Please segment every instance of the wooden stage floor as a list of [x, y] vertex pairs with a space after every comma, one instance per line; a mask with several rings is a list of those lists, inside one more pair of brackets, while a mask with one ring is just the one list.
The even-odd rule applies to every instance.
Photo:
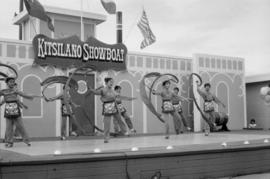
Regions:
[[[67, 140], [35, 141], [31, 142], [32, 146], [30, 148], [21, 142], [15, 143], [14, 148], [6, 148], [4, 143], [0, 143], [0, 172], [3, 173], [0, 179], [27, 178], [35, 177], [42, 178], [73, 178], [111, 178], [150, 178], [157, 171], [161, 171], [162, 175], [172, 178], [187, 178], [222, 177], [250, 174], [270, 171], [270, 131], [245, 131], [238, 131], [219, 133], [212, 133], [208, 136], [204, 136], [204, 133], [188, 133], [177, 135], [171, 135], [169, 139], [165, 139], [163, 135], [159, 135], [145, 136], [141, 135], [128, 137], [111, 138], [109, 143], [104, 143], [103, 138], [81, 137], [77, 139]], [[108, 173], [104, 172], [104, 166], [108, 167]]]
[[[25, 144], [21, 142], [15, 143], [13, 148], [6, 148], [3, 142], [0, 145], [0, 150], [4, 150], [30, 156], [57, 155], [100, 153], [125, 152], [135, 150], [136, 153], [136, 148], [140, 151], [162, 151], [170, 149], [181, 151], [195, 150], [212, 149], [218, 149], [240, 147], [247, 147], [257, 145], [268, 145], [268, 143], [264, 143], [264, 139], [269, 139], [269, 146], [270, 144], [270, 131], [269, 133], [258, 131], [258, 134], [254, 131], [244, 131], [242, 132], [211, 133], [208, 137], [201, 133], [188, 133], [177, 135], [171, 135], [169, 139], [165, 139], [163, 135], [147, 136], [138, 136], [111, 138], [109, 142], [105, 144], [102, 138], [98, 139], [89, 138], [74, 140], [76, 139], [69, 140], [37, 141], [31, 142], [31, 147], [26, 146]], [[244, 144], [245, 140], [249, 142], [249, 144]], [[227, 146], [220, 144], [226, 142]]]

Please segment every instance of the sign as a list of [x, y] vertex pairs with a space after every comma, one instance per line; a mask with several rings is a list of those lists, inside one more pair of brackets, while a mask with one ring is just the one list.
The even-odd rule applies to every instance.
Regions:
[[93, 37], [89, 37], [85, 42], [82, 42], [77, 36], [73, 36], [61, 39], [52, 39], [44, 35], [40, 34], [35, 36], [33, 40], [33, 45], [35, 56], [35, 63], [41, 65], [51, 65], [62, 68], [77, 67], [88, 64], [95, 66], [97, 71], [112, 70], [120, 71], [122, 70], [126, 70], [126, 63], [127, 49], [125, 45], [121, 43], [112, 45], [106, 44], [100, 41]]

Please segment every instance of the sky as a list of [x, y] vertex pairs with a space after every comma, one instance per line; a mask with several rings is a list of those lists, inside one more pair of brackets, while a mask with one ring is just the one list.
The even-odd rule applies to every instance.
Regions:
[[[123, 11], [123, 40], [129, 51], [133, 51], [184, 57], [192, 57], [192, 54], [201, 53], [238, 57], [245, 58], [246, 70], [246, 76], [270, 73], [270, 0], [116, 0], [117, 6], [117, 10]], [[107, 21], [97, 26], [97, 38], [106, 43], [113, 44], [116, 40], [116, 32], [115, 15], [108, 15], [101, 5], [100, 0], [83, 0], [83, 10], [103, 14], [107, 16]], [[8, 0], [1, 3], [0, 10], [0, 38], [11, 39], [18, 39], [18, 26], [12, 25], [12, 20], [15, 12], [18, 12], [19, 6], [19, 0]], [[143, 38], [136, 24], [139, 20], [141, 16], [143, 7], [148, 17], [151, 28], [158, 41], [142, 50], [139, 47]], [[80, 10], [80, 4], [81, 0], [38, 0], [44, 5], [53, 6], [70, 9]]]

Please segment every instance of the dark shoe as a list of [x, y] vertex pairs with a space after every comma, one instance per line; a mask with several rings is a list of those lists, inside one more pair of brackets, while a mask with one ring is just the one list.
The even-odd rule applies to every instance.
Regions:
[[29, 141], [24, 141], [25, 144], [30, 147], [31, 145]]
[[210, 132], [218, 132], [218, 129], [215, 127], [214, 127], [210, 129]]
[[134, 134], [136, 134], [136, 130], [135, 129], [131, 129], [130, 132]]
[[66, 137], [65, 136], [61, 136], [61, 140], [66, 140]]
[[165, 139], [169, 139], [169, 136], [165, 136]]
[[7, 143], [6, 142], [5, 147], [9, 148], [13, 147], [13, 143]]
[[228, 132], [232, 130], [229, 130], [227, 127], [222, 130]]
[[104, 140], [104, 143], [109, 143], [109, 141], [108, 140]]

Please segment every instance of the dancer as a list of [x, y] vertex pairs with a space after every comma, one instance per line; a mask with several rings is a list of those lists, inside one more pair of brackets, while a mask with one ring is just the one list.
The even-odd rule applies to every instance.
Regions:
[[21, 116], [21, 112], [20, 105], [23, 103], [18, 102], [18, 96], [20, 96], [27, 99], [32, 100], [36, 97], [40, 97], [42, 96], [30, 95], [26, 94], [14, 88], [16, 86], [15, 79], [16, 78], [11, 77], [7, 77], [5, 81], [8, 87], [7, 89], [4, 89], [0, 91], [0, 97], [2, 96], [4, 97], [5, 107], [5, 112], [4, 116], [6, 119], [6, 132], [5, 134], [6, 138], [5, 143], [6, 141], [6, 147], [13, 147], [14, 127], [15, 126], [21, 134], [23, 139], [23, 142], [27, 144], [29, 146], [31, 146], [28, 135], [24, 127], [23, 122]]
[[226, 105], [219, 100], [215, 95], [210, 92], [211, 87], [210, 83], [205, 83], [204, 86], [204, 91], [199, 88], [198, 83], [197, 84], [197, 90], [201, 97], [203, 98], [204, 102], [204, 112], [206, 116], [206, 119], [205, 119], [208, 125], [206, 125], [205, 134], [205, 135], [209, 135], [209, 128], [210, 126], [210, 131], [217, 131], [215, 120], [215, 113], [214, 102], [219, 105], [222, 105], [225, 109]]
[[[16, 127], [15, 124], [13, 128], [14, 132], [14, 138], [17, 139], [22, 139], [22, 135], [21, 137], [20, 132]], [[17, 101], [18, 105], [21, 110], [24, 109], [28, 109], [28, 106], [23, 103], [19, 98], [19, 96], [17, 96]], [[2, 99], [1, 103], [0, 101], [0, 106], [1, 106], [6, 103], [5, 100], [6, 99]], [[14, 90], [18, 90], [17, 85], [17, 83], [15, 83], [14, 86]], [[5, 142], [6, 140], [6, 135], [5, 137]]]
[[[189, 131], [191, 131], [191, 129], [188, 125], [186, 120], [183, 114], [182, 105], [181, 103], [185, 100], [185, 101], [189, 101], [187, 99], [180, 96], [179, 95], [179, 88], [177, 87], [176, 86], [173, 90], [175, 96], [173, 97], [172, 102], [173, 105], [176, 111], [179, 115], [183, 123], [184, 127]], [[183, 131], [181, 129], [181, 125], [180, 120], [176, 119], [178, 118], [173, 118], [176, 134], [183, 133]]]
[[[68, 105], [65, 104], [64, 99], [64, 94], [62, 93], [57, 96], [50, 99], [49, 100], [45, 98], [45, 99], [47, 102], [51, 102], [57, 100], [61, 100], [61, 105], [62, 103], [61, 110], [62, 115], [61, 130], [61, 140], [65, 140], [67, 136], [66, 132], [67, 118], [69, 117], [70, 121], [71, 119], [71, 124], [74, 124], [76, 128], [76, 134], [79, 135], [85, 135], [85, 131], [78, 122], [74, 113], [73, 108], [79, 107], [79, 105], [75, 104], [72, 100], [69, 92], [70, 88], [68, 85], [67, 90], [67, 101]], [[63, 87], [63, 92], [65, 89], [65, 84]]]
[[170, 87], [171, 83], [169, 80], [165, 80], [164, 82], [163, 80], [162, 87], [163, 87], [162, 92], [157, 92], [154, 90], [152, 90], [152, 94], [161, 96], [162, 100], [162, 111], [163, 117], [162, 117], [165, 122], [165, 139], [169, 139], [169, 119], [170, 115], [174, 118], [180, 121], [180, 117], [178, 113], [173, 106], [172, 102], [173, 98], [177, 97], [171, 90], [170, 92]]
[[102, 97], [100, 98], [103, 103], [103, 110], [102, 114], [104, 115], [104, 121], [103, 119], [104, 125], [104, 143], [108, 143], [109, 142], [110, 134], [111, 119], [112, 117], [115, 118], [115, 119], [119, 125], [122, 133], [125, 134], [127, 133], [125, 125], [121, 119], [121, 117], [118, 111], [116, 103], [116, 97], [122, 98], [122, 99], [126, 97], [120, 96], [117, 95], [113, 89], [113, 85], [114, 81], [113, 78], [109, 78], [109, 77], [104, 79], [105, 83], [105, 87], [101, 88], [97, 90], [93, 89], [90, 87], [89, 86], [89, 90], [86, 95], [90, 94], [91, 92], [95, 94], [95, 95], [99, 95]]
[[[133, 127], [133, 125], [130, 117], [127, 113], [127, 111], [125, 107], [123, 106], [122, 101], [122, 100], [126, 100], [130, 101], [135, 99], [137, 98], [127, 97], [123, 98], [123, 97], [121, 98], [120, 96], [122, 87], [118, 85], [117, 84], [114, 88], [115, 91], [117, 95], [116, 97], [116, 101], [117, 107], [119, 111], [119, 112], [123, 118], [124, 118], [127, 125], [131, 133], [136, 133], [136, 131]], [[118, 133], [119, 133], [119, 126], [118, 121], [114, 118], [113, 120], [115, 132]]]

